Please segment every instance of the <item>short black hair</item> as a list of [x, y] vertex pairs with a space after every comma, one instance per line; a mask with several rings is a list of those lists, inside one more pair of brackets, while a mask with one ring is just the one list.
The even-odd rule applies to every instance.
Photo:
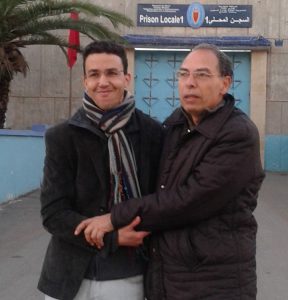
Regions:
[[123, 66], [124, 75], [125, 74], [127, 74], [128, 68], [128, 62], [126, 53], [124, 47], [120, 45], [110, 41], [93, 41], [85, 47], [82, 54], [83, 60], [83, 70], [85, 75], [85, 63], [88, 56], [92, 54], [99, 53], [113, 54], [119, 56], [121, 59]]
[[233, 78], [233, 65], [231, 60], [228, 55], [227, 55], [216, 46], [214, 44], [202, 43], [200, 44], [199, 44], [192, 49], [192, 52], [198, 50], [208, 50], [215, 54], [218, 60], [219, 70], [221, 76], [231, 76], [229, 77]]

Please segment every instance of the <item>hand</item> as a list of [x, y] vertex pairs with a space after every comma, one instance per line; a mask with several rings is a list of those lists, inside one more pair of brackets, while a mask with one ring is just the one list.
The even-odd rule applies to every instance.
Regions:
[[142, 231], [138, 231], [138, 232], [134, 229], [141, 221], [140, 217], [138, 215], [130, 224], [126, 226], [119, 229], [118, 232], [118, 243], [120, 246], [124, 246], [137, 247], [143, 244], [143, 239], [150, 234], [150, 232]]
[[111, 222], [111, 216], [110, 214], [106, 214], [104, 215], [95, 217], [84, 220], [76, 227], [74, 234], [78, 235], [84, 230], [85, 239], [91, 246], [95, 246], [100, 249], [104, 246], [103, 238], [105, 234], [114, 230], [113, 226]]

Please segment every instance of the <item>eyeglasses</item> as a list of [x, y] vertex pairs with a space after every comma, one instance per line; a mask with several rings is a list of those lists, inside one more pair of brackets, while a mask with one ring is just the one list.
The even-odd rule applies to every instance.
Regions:
[[185, 69], [177, 71], [176, 75], [179, 80], [185, 80], [189, 78], [192, 75], [195, 80], [200, 81], [204, 81], [216, 76], [217, 77], [221, 77], [221, 75], [213, 74], [209, 73], [205, 71], [195, 71], [191, 72], [188, 70], [183, 70]]
[[98, 80], [100, 79], [102, 75], [104, 75], [106, 79], [111, 80], [115, 79], [119, 77], [120, 77], [121, 73], [125, 73], [124, 72], [123, 70], [113, 69], [113, 68], [111, 69], [107, 69], [102, 72], [95, 70], [90, 70], [92, 71], [88, 72], [87, 77], [93, 79]]

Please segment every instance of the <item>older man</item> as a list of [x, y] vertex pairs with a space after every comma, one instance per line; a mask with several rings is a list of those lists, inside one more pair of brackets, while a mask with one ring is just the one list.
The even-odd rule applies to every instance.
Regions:
[[81, 222], [76, 229], [76, 235], [83, 230], [87, 239], [95, 242], [99, 248], [103, 246], [102, 238], [104, 233], [123, 226], [139, 215], [142, 221], [138, 229], [154, 232], [151, 247], [151, 258], [147, 275], [147, 295], [149, 300], [194, 300], [198, 299], [213, 300], [256, 300], [256, 265], [255, 261], [257, 225], [253, 215], [259, 190], [264, 176], [260, 161], [258, 129], [245, 114], [234, 106], [236, 100], [228, 92], [233, 76], [232, 65], [228, 57], [213, 45], [201, 44], [194, 48], [184, 60], [178, 72], [179, 90], [181, 105], [164, 123], [166, 130], [166, 137], [160, 167], [157, 192], [141, 198], [141, 201], [131, 201], [117, 205], [112, 210], [111, 214]]

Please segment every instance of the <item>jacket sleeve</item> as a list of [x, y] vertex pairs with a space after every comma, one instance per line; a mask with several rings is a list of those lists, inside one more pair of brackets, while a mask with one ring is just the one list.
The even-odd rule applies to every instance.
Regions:
[[[67, 136], [68, 132], [64, 131], [58, 132], [52, 128], [48, 130], [45, 136], [46, 151], [46, 155], [44, 163], [44, 175], [41, 187], [41, 215], [44, 228], [51, 234], [75, 245], [84, 248], [89, 251], [96, 252], [100, 252], [96, 248], [89, 245], [84, 236], [83, 232], [78, 236], [73, 235], [76, 227], [82, 220], [87, 219], [87, 217], [79, 213], [76, 207], [74, 200], [76, 196], [75, 182], [74, 178], [77, 171], [77, 156], [73, 154], [73, 144]], [[113, 232], [105, 236], [105, 246], [101, 251], [104, 256], [117, 248], [117, 233]]]
[[[253, 179], [259, 182], [255, 185], [259, 187], [263, 177], [259, 154], [259, 138], [257, 129], [251, 122], [243, 123], [237, 129], [227, 128], [217, 138], [196, 167], [192, 169], [186, 178], [172, 189], [168, 187], [162, 190], [159, 188], [157, 193], [149, 195], [140, 199], [119, 204], [112, 209], [111, 219], [115, 229], [128, 223], [137, 215], [141, 217], [141, 223], [138, 229], [152, 231], [171, 229], [191, 225], [211, 217], [215, 215], [226, 206], [228, 202], [236, 198], [242, 190], [248, 186]], [[257, 188], [250, 192], [257, 194], [258, 190]]]

